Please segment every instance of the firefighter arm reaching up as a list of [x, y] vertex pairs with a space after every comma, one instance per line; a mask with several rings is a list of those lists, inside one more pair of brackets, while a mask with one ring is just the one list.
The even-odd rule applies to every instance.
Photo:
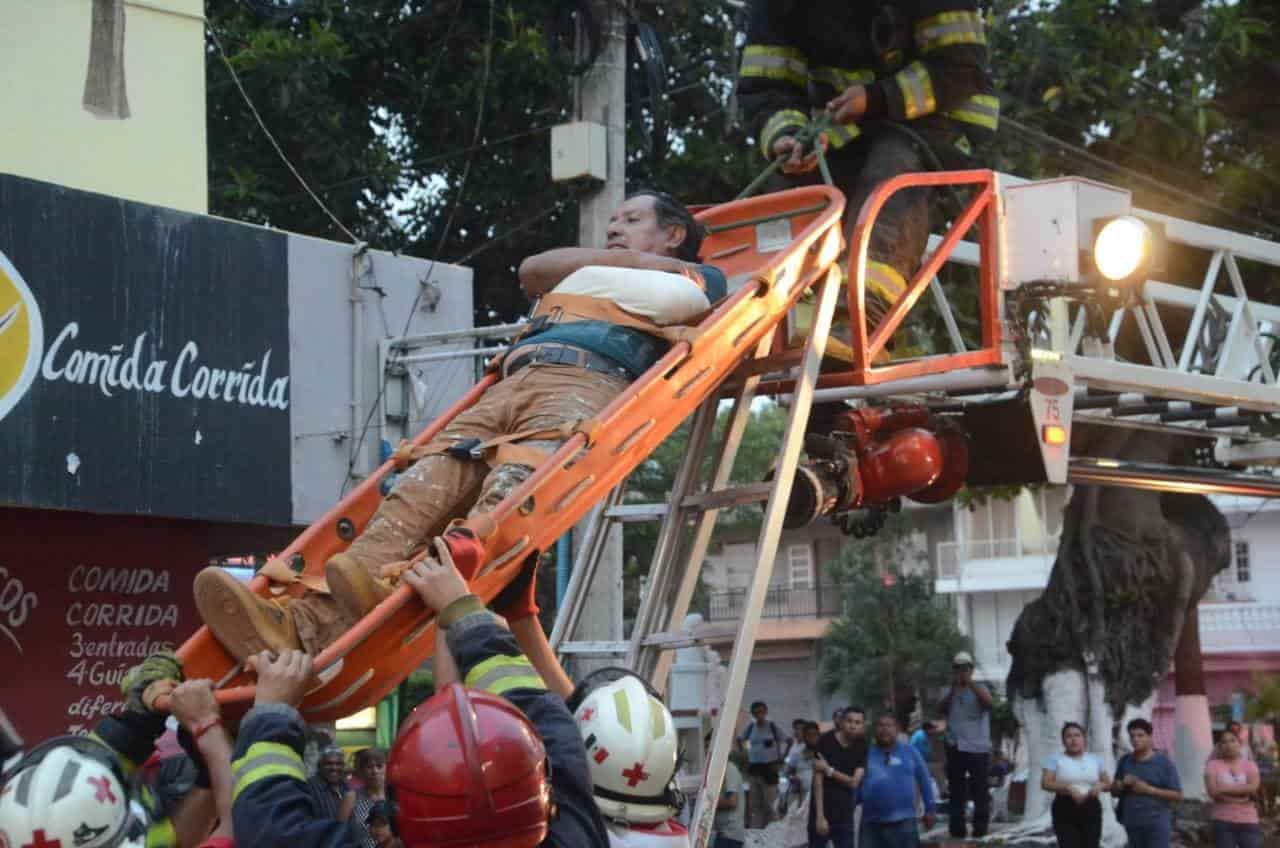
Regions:
[[528, 718], [541, 737], [551, 768], [552, 793], [559, 814], [552, 823], [544, 845], [605, 848], [608, 844], [603, 824], [592, 796], [592, 784], [583, 741], [562, 696], [550, 691], [537, 671], [521, 651], [515, 638], [469, 589], [454, 564], [448, 544], [439, 539], [435, 541], [436, 556], [418, 561], [403, 577], [429, 607], [437, 611], [437, 628], [446, 635], [442, 645], [465, 686], [508, 699]]

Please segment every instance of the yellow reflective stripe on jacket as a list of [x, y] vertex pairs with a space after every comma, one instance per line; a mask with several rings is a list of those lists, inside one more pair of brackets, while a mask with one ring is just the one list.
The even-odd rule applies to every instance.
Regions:
[[861, 84], [866, 85], [875, 81], [875, 72], [868, 69], [861, 69], [851, 70], [829, 66], [822, 66], [814, 69], [811, 73], [811, 78], [814, 82], [828, 84], [841, 91], [853, 85]]
[[145, 844], [146, 848], [178, 848], [179, 843], [175, 828], [171, 820], [167, 818], [153, 824], [146, 830]]
[[524, 656], [496, 655], [475, 665], [467, 675], [464, 682], [466, 686], [498, 695], [515, 688], [546, 689], [545, 683]]
[[994, 132], [998, 127], [1000, 112], [1000, 103], [998, 97], [992, 95], [976, 94], [969, 98], [957, 107], [945, 113], [947, 117], [984, 128]]
[[928, 70], [922, 62], [915, 61], [898, 73], [894, 77], [902, 93], [904, 102], [904, 115], [907, 121], [934, 113], [937, 105], [931, 78]]
[[251, 745], [245, 755], [232, 763], [233, 800], [252, 784], [261, 780], [273, 777], [282, 776], [305, 782], [306, 776], [302, 760], [294, 750], [287, 745], [271, 742], [258, 742]]
[[808, 76], [807, 61], [803, 53], [793, 48], [772, 46], [749, 45], [745, 48], [740, 73], [741, 77], [765, 78], [786, 81], [802, 87], [806, 85]]
[[766, 159], [772, 159], [772, 146], [779, 136], [785, 133], [800, 129], [809, 124], [809, 117], [802, 111], [794, 109], [785, 109], [774, 113], [766, 123], [760, 134], [760, 144], [762, 153]]
[[969, 11], [954, 11], [943, 13], [926, 18], [918, 22], [915, 27], [915, 41], [923, 53], [959, 44], [986, 45], [983, 20], [977, 12]]
[[859, 126], [855, 123], [847, 123], [845, 124], [835, 125], [826, 130], [826, 134], [828, 139], [828, 145], [830, 149], [838, 149], [859, 137], [861, 133]]
[[867, 264], [866, 281], [866, 288], [891, 304], [897, 301], [907, 289], [907, 282], [901, 273], [890, 265], [870, 259]]

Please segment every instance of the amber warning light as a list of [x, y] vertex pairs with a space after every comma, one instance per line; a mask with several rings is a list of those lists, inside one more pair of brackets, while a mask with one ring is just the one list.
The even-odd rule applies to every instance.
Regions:
[[1059, 446], [1065, 444], [1067, 440], [1067, 431], [1063, 426], [1056, 424], [1045, 424], [1042, 429], [1042, 439], [1045, 444], [1052, 446]]

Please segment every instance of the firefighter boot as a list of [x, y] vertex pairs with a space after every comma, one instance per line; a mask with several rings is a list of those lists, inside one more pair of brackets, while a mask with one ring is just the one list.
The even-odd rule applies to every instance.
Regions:
[[385, 581], [376, 577], [354, 556], [347, 552], [341, 552], [330, 558], [325, 567], [326, 582], [333, 597], [350, 617], [357, 620], [361, 618], [391, 594], [391, 586]]
[[259, 596], [225, 570], [210, 566], [199, 573], [194, 582], [195, 603], [203, 620], [226, 650], [240, 662], [249, 656], [267, 650], [278, 652], [301, 647], [296, 625], [289, 609], [271, 602]]

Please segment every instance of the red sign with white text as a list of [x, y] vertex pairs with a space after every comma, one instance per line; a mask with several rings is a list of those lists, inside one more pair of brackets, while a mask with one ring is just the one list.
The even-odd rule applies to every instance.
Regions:
[[155, 651], [175, 649], [200, 626], [190, 589], [195, 575], [212, 557], [246, 549], [242, 545], [261, 545], [262, 551], [278, 546], [293, 532], [287, 529], [213, 524], [191, 521], [5, 508], [0, 509], [0, 684], [0, 704], [29, 745], [53, 734], [87, 732], [104, 716], [123, 707], [119, 684], [128, 669]]

